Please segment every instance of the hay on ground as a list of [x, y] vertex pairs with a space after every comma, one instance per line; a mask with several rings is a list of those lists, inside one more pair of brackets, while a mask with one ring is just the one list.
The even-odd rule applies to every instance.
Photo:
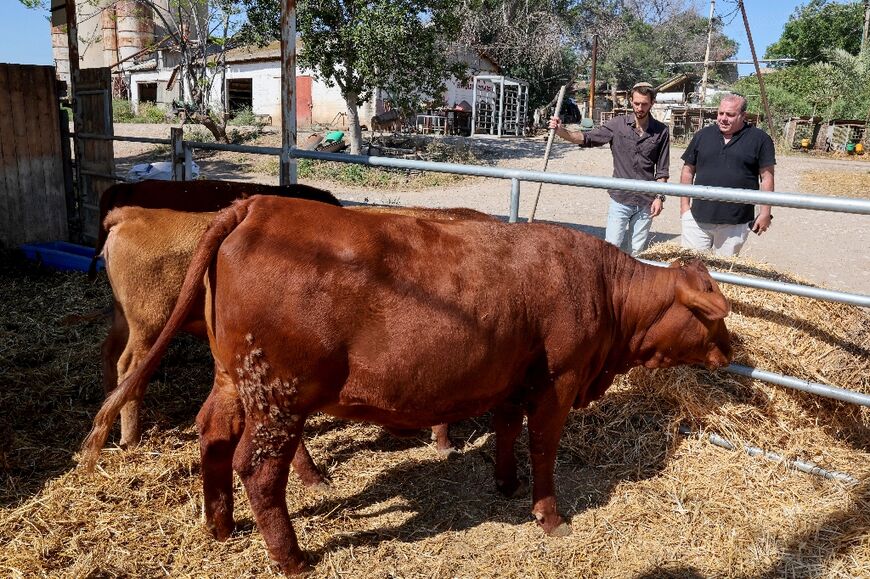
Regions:
[[[291, 478], [286, 497], [302, 547], [313, 556], [316, 577], [870, 577], [870, 414], [868, 410], [724, 373], [691, 368], [650, 371], [635, 368], [589, 409], [572, 413], [565, 428], [556, 473], [561, 512], [572, 520], [573, 534], [564, 540], [544, 537], [529, 517], [530, 497], [503, 499], [493, 485], [493, 439], [485, 417], [460, 423], [452, 431], [463, 452], [456, 460], [440, 461], [423, 431], [419, 440], [399, 440], [372, 426], [313, 416], [305, 429], [310, 451], [332, 480], [331, 494], [314, 496]], [[104, 323], [62, 326], [63, 317], [104, 307], [110, 295], [104, 277], [94, 286], [81, 274], [47, 273], [5, 255], [0, 270], [0, 556], [0, 575], [18, 577], [145, 576], [250, 577], [274, 574], [241, 486], [236, 482], [238, 532], [227, 543], [217, 543], [202, 529], [198, 445], [192, 420], [208, 390], [211, 373], [207, 346], [182, 338], [171, 349], [146, 398], [144, 444], [134, 451], [105, 450], [94, 476], [76, 470], [75, 455], [104, 394], [99, 389], [99, 345], [107, 330]], [[853, 307], [723, 284], [734, 310], [727, 322], [734, 335], [738, 363], [870, 393], [870, 312]], [[680, 424], [845, 472], [860, 480], [853, 485], [822, 479], [676, 434]], [[756, 262], [706, 259], [711, 267], [789, 281], [799, 281]], [[645, 257], [669, 261], [684, 253], [670, 244], [652, 248]], [[528, 475], [527, 448], [520, 442], [521, 469]]]

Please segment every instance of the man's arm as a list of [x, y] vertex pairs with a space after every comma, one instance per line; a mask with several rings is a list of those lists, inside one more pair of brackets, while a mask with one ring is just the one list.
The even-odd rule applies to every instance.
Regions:
[[[760, 211], [754, 223], [753, 230], [756, 234], [760, 235], [769, 229], [772, 218], [770, 205], [759, 205]], [[760, 168], [760, 190], [766, 192], [774, 192], [774, 173], [775, 165]]]
[[549, 122], [549, 129], [555, 129], [555, 135], [565, 140], [575, 144], [581, 145], [586, 141], [582, 131], [568, 131], [561, 122], [560, 118], [556, 116], [552, 116]]
[[[694, 165], [690, 165], [686, 163], [683, 167], [681, 172], [680, 181], [681, 184], [693, 184], [696, 169]], [[685, 197], [680, 197], [680, 215], [682, 215], [691, 208], [691, 198]]]

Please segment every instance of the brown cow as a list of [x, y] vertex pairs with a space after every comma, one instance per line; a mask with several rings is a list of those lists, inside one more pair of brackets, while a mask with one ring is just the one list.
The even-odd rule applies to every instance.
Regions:
[[253, 183], [207, 180], [179, 181], [146, 180], [140, 182], [115, 184], [102, 193], [100, 201], [99, 227], [94, 257], [89, 268], [88, 275], [93, 280], [96, 275], [96, 264], [106, 240], [107, 231], [104, 225], [105, 218], [112, 209], [125, 206], [136, 206], [146, 208], [162, 208], [192, 212], [212, 212], [228, 207], [233, 201], [256, 195], [272, 195], [308, 199], [335, 205], [341, 205], [339, 201], [328, 191], [305, 185], [275, 186]]
[[[214, 213], [188, 213], [131, 206], [112, 210], [104, 221], [104, 227], [108, 232], [102, 253], [106, 262], [108, 278], [113, 290], [114, 306], [111, 328], [102, 346], [103, 385], [107, 394], [136, 367], [154, 343], [170, 315], [181, 289], [184, 276], [200, 237], [214, 217]], [[417, 217], [443, 220], [460, 219], [492, 220], [489, 215], [468, 209], [439, 209], [371, 206], [356, 206], [354, 210], [396, 213]], [[139, 443], [141, 438], [141, 396], [128, 402], [121, 414], [121, 446], [130, 447]], [[206, 339], [205, 326], [200, 307], [195, 309], [182, 330]], [[445, 424], [432, 429], [438, 452], [447, 455], [454, 451]], [[303, 482], [309, 485], [323, 483], [306, 456], [298, 457], [305, 462], [296, 465]]]
[[382, 132], [386, 131], [395, 133], [400, 131], [404, 123], [404, 119], [398, 111], [394, 109], [377, 115], [372, 116], [370, 120], [371, 128], [371, 132]]
[[495, 484], [503, 494], [512, 495], [520, 486], [513, 446], [527, 416], [533, 480], [532, 512], [546, 534], [563, 535], [571, 531], [557, 511], [552, 469], [567, 413], [601, 396], [617, 375], [639, 364], [650, 368], [699, 363], [715, 368], [728, 364], [732, 350], [724, 320], [730, 306], [700, 261], [664, 269], [641, 263], [606, 242], [577, 231], [545, 224], [510, 225], [488, 221], [428, 221], [393, 215], [354, 212], [296, 200], [254, 196], [220, 213], [206, 232], [192, 260], [175, 311], [143, 363], [106, 401], [84, 446], [84, 463], [92, 469], [121, 406], [145, 386], [171, 339], [189, 315], [206, 274], [206, 317], [216, 368], [215, 387], [197, 417], [200, 434], [206, 526], [220, 541], [233, 531], [232, 468], [240, 475], [270, 554], [286, 574], [307, 569], [285, 503], [287, 474], [307, 416], [319, 410], [342, 418], [371, 421], [401, 430], [460, 420], [493, 409], [496, 438]]

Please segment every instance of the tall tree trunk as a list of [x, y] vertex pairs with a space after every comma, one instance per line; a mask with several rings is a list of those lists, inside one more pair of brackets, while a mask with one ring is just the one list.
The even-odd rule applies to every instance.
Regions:
[[358, 95], [354, 92], [349, 91], [343, 95], [346, 101], [348, 116], [348, 122], [350, 133], [350, 138], [351, 154], [356, 155], [360, 154], [362, 149], [362, 141], [359, 114], [357, 106], [358, 102]]

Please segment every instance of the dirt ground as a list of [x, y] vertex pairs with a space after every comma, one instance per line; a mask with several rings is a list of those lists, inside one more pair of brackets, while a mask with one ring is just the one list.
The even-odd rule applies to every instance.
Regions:
[[[794, 273], [812, 282], [842, 291], [870, 294], [870, 230], [867, 216], [775, 207], [772, 228], [761, 237], [752, 236], [741, 254]], [[340, 199], [353, 202], [441, 207], [468, 207], [507, 218], [509, 210], [510, 181], [501, 179], [470, 178], [448, 188], [384, 191], [350, 187], [333, 183], [306, 181], [332, 190]], [[603, 238], [608, 200], [605, 190], [553, 185], [543, 185], [535, 220], [565, 223]], [[863, 159], [827, 159], [798, 154], [779, 155], [776, 173], [776, 191], [802, 193], [801, 177], [811, 173], [830, 172], [832, 179], [845, 173], [870, 175], [870, 163]], [[546, 141], [544, 136], [526, 139], [477, 138], [469, 140], [471, 147], [488, 158], [495, 158], [498, 166], [536, 170], [541, 169]], [[608, 177], [612, 168], [609, 148], [582, 149], [558, 140], [553, 145], [548, 171]], [[254, 155], [240, 157], [246, 162], [239, 166], [239, 154], [207, 154], [203, 152], [194, 154], [204, 177], [276, 183], [278, 176], [264, 172]], [[679, 199], [671, 196], [663, 213], [654, 223], [652, 242], [680, 240]], [[154, 160], [154, 145], [116, 142], [115, 149], [119, 172], [124, 173], [132, 164]], [[169, 125], [115, 124], [116, 135], [169, 137]], [[525, 219], [531, 212], [537, 183], [522, 183], [520, 216]], [[672, 181], [678, 181], [683, 147], [673, 146], [671, 150]], [[278, 130], [269, 128], [256, 144], [280, 145]], [[870, 198], [870, 193], [855, 191], [851, 196]], [[308, 135], [300, 134], [300, 142]]]

